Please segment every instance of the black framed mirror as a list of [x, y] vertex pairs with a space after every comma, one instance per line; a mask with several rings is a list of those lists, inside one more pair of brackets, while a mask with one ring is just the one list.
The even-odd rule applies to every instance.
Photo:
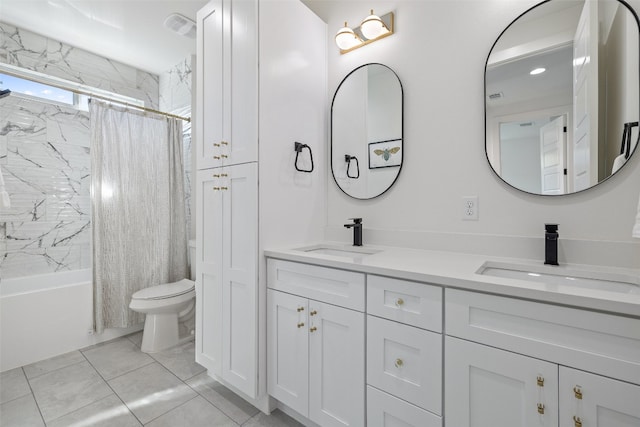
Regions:
[[586, 190], [606, 180], [623, 167], [636, 150], [639, 136], [640, 104], [640, 24], [634, 10], [623, 0], [547, 0], [531, 8], [517, 18], [500, 34], [489, 54], [485, 69], [485, 147], [488, 161], [495, 173], [506, 183], [528, 193], [544, 195], [564, 195]]
[[379, 196], [388, 190], [396, 181], [402, 167], [404, 153], [403, 136], [403, 91], [401, 83], [395, 72], [385, 65], [373, 63], [363, 65], [350, 72], [339, 85], [333, 99], [331, 111], [331, 167], [334, 180], [340, 189], [346, 194], [357, 199], [370, 199]]

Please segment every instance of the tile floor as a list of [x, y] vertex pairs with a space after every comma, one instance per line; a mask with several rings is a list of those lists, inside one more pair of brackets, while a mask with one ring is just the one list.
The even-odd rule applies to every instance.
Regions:
[[5, 372], [0, 374], [0, 427], [29, 427], [33, 426], [62, 427], [86, 427], [90, 426], [117, 427], [141, 426], [160, 427], [192, 427], [209, 426], [232, 427], [298, 427], [303, 425], [277, 410], [268, 417], [223, 386], [207, 376], [204, 368], [195, 362], [195, 351], [193, 342], [160, 353], [146, 354], [140, 351], [141, 332]]

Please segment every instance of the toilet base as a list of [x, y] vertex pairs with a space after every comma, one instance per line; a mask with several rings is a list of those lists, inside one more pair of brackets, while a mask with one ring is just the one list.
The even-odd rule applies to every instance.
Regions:
[[155, 353], [175, 346], [191, 338], [187, 337], [181, 340], [178, 331], [178, 314], [147, 314], [146, 316], [141, 347], [141, 351], [147, 353]]

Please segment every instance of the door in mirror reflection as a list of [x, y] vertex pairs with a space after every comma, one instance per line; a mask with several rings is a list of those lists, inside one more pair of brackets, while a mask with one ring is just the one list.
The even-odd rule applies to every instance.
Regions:
[[560, 195], [585, 190], [607, 179], [623, 166], [635, 150], [638, 139], [638, 119], [640, 115], [640, 92], [639, 27], [637, 15], [626, 3], [616, 0], [548, 0], [528, 10], [506, 28], [495, 43], [487, 60], [485, 76], [486, 153], [491, 166], [504, 181], [517, 189], [535, 194]]
[[403, 91], [398, 76], [388, 67], [381, 64], [366, 64], [354, 70], [346, 76], [337, 89], [333, 99], [331, 115], [331, 164], [334, 180], [342, 191], [352, 197], [359, 199], [369, 199], [379, 196], [389, 189], [397, 179], [402, 165], [403, 153]]

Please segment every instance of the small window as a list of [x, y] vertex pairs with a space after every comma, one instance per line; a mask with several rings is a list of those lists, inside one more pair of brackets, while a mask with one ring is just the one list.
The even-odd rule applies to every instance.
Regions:
[[66, 90], [20, 78], [0, 73], [0, 90], [10, 89], [13, 92], [49, 100], [70, 105], [75, 105], [74, 98], [74, 94], [72, 91]]

